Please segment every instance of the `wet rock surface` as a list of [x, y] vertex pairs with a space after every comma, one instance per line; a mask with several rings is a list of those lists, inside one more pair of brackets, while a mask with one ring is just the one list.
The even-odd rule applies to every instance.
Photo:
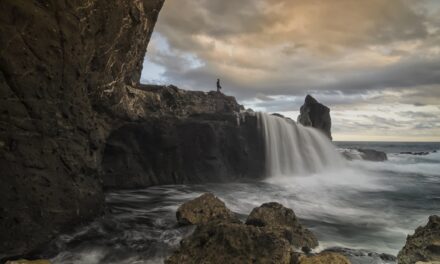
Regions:
[[176, 212], [176, 216], [177, 220], [180, 225], [200, 225], [207, 224], [211, 222], [225, 222], [240, 223], [240, 221], [235, 217], [234, 213], [227, 208], [223, 201], [222, 201], [210, 193], [206, 193], [195, 199], [181, 205]]
[[348, 160], [358, 160], [377, 161], [384, 161], [388, 160], [388, 155], [384, 152], [371, 149], [341, 149], [339, 150], [343, 157], [344, 157]]
[[361, 154], [362, 159], [370, 161], [385, 161], [388, 159], [386, 153], [384, 152], [371, 149], [357, 149]]
[[307, 247], [305, 248], [314, 248], [318, 246], [318, 241], [314, 234], [309, 230], [301, 225], [292, 209], [287, 208], [278, 203], [271, 202], [273, 203], [266, 203], [252, 210], [246, 221], [246, 225], [252, 225], [261, 227], [270, 228], [275, 232], [279, 232], [283, 236], [294, 246], [297, 248]]
[[[247, 219], [246, 224], [231, 219], [231, 213], [220, 200], [211, 194], [206, 194], [183, 205], [179, 210], [177, 214], [178, 223], [182, 218], [182, 212], [188, 209], [182, 210], [183, 206], [190, 209], [188, 214], [192, 220], [185, 220], [184, 223], [198, 223], [196, 229], [192, 235], [181, 242], [181, 246], [165, 263], [177, 263], [291, 263], [294, 249], [299, 247], [309, 245], [314, 248], [318, 243], [313, 234], [299, 224], [292, 210], [275, 203], [269, 203], [254, 209]], [[213, 209], [206, 208], [212, 203]]]
[[412, 264], [418, 262], [440, 262], [440, 216], [434, 215], [429, 217], [429, 220], [426, 226], [418, 227], [413, 235], [408, 235], [406, 243], [403, 249], [399, 252], [398, 257], [398, 264]]
[[330, 109], [326, 106], [318, 102], [316, 99], [309, 95], [307, 95], [303, 104], [300, 109], [300, 114], [296, 121], [304, 126], [310, 126], [318, 129], [326, 135], [330, 139], [332, 139], [331, 132], [331, 124]]

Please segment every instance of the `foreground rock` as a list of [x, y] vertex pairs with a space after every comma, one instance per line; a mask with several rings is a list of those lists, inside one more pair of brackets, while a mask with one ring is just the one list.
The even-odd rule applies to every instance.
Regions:
[[232, 263], [260, 263], [289, 264], [290, 260], [291, 248], [288, 241], [271, 231], [263, 228], [241, 224], [222, 223], [218, 224], [214, 223], [197, 227], [197, 228], [192, 236], [182, 241], [180, 249], [171, 256], [166, 262], [168, 264], [217, 263], [221, 264]]
[[207, 224], [213, 222], [233, 222], [238, 223], [240, 222], [235, 216], [233, 212], [228, 209], [222, 201], [210, 193], [206, 193], [201, 196], [195, 199], [185, 203], [178, 208], [176, 215], [177, 220], [180, 225], [202, 225]]
[[388, 160], [387, 154], [385, 152], [369, 149], [341, 149], [340, 152], [347, 160], [357, 160], [378, 161], [384, 161]]
[[297, 254], [293, 254], [291, 264], [350, 264], [351, 262], [344, 256], [337, 253], [326, 252], [316, 255], [308, 256]]
[[429, 217], [429, 220], [426, 226], [422, 227], [418, 227], [413, 235], [408, 236], [406, 243], [403, 249], [399, 252], [398, 257], [398, 264], [413, 264], [417, 262], [440, 262], [440, 216], [434, 215]]
[[331, 132], [331, 124], [330, 109], [326, 106], [318, 102], [316, 99], [309, 95], [306, 95], [305, 101], [303, 105], [300, 109], [300, 114], [296, 121], [304, 126], [310, 126], [318, 129], [324, 133], [329, 139], [332, 139]]
[[292, 209], [287, 208], [278, 203], [271, 202], [273, 203], [266, 203], [252, 210], [246, 221], [246, 225], [251, 225], [269, 228], [276, 232], [280, 232], [292, 245], [298, 248], [306, 247], [309, 248], [314, 248], [318, 246], [318, 240], [312, 232], [302, 226], [294, 213]]
[[299, 223], [293, 211], [277, 203], [268, 203], [254, 209], [247, 219], [246, 224], [242, 223], [235, 218], [230, 210], [225, 207], [224, 203], [213, 195], [208, 193], [182, 205], [176, 214], [179, 224], [194, 224], [199, 225], [192, 235], [181, 242], [181, 247], [165, 262], [169, 264], [186, 263], [258, 263], [291, 263], [294, 250], [302, 247], [311, 248], [318, 246], [318, 242], [313, 234]]

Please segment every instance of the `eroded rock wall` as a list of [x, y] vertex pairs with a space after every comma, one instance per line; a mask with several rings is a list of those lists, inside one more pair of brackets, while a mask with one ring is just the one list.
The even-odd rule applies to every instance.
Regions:
[[11, 255], [28, 253], [47, 241], [63, 228], [86, 221], [101, 213], [103, 206], [103, 196], [101, 180], [99, 174], [103, 147], [112, 125], [108, 114], [114, 99], [122, 98], [126, 86], [137, 82], [147, 46], [163, 0], [40, 0], [36, 1], [20, 0], [1, 0], [0, 5], [0, 116], [0, 258]]
[[246, 178], [260, 178], [264, 176], [264, 150], [263, 141], [256, 129], [257, 125], [257, 116], [246, 116], [244, 121], [238, 126], [236, 115], [220, 114], [206, 114], [183, 119], [172, 117], [163, 117], [140, 123], [128, 123], [113, 132], [107, 141], [103, 159], [103, 179], [105, 188], [137, 188], [160, 184], [193, 183], [228, 181]]

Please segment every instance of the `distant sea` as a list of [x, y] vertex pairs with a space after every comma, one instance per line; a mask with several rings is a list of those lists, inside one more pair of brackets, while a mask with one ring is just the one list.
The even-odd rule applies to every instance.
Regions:
[[430, 152], [440, 150], [440, 142], [378, 142], [344, 141], [335, 141], [334, 144], [341, 148], [368, 148], [376, 150], [383, 151], [387, 153], [415, 152]]

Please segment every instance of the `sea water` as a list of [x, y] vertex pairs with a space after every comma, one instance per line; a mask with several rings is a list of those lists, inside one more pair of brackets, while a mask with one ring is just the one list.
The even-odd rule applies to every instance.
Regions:
[[[357, 249], [364, 249], [380, 253], [396, 254], [404, 246], [407, 234], [412, 234], [417, 226], [426, 224], [429, 215], [440, 213], [440, 152], [431, 152], [440, 149], [440, 143], [419, 143], [335, 142], [335, 147], [348, 148], [374, 148], [387, 152], [389, 160], [384, 162], [352, 161], [345, 168], [292, 177], [275, 177], [259, 182], [243, 182], [219, 184], [178, 185], [160, 186], [136, 190], [117, 191], [108, 193], [106, 199], [109, 211], [106, 215], [86, 227], [78, 228], [75, 232], [62, 236], [53, 243], [50, 250], [58, 254], [51, 260], [55, 263], [160, 263], [177, 248], [181, 239], [193, 231], [193, 227], [176, 227], [175, 213], [179, 205], [206, 192], [212, 192], [225, 202], [227, 206], [244, 220], [253, 208], [266, 202], [275, 201], [293, 209], [303, 224], [312, 230], [318, 237], [320, 244], [318, 250], [336, 246]], [[428, 151], [432, 153], [423, 156], [398, 154], [407, 151]]]

